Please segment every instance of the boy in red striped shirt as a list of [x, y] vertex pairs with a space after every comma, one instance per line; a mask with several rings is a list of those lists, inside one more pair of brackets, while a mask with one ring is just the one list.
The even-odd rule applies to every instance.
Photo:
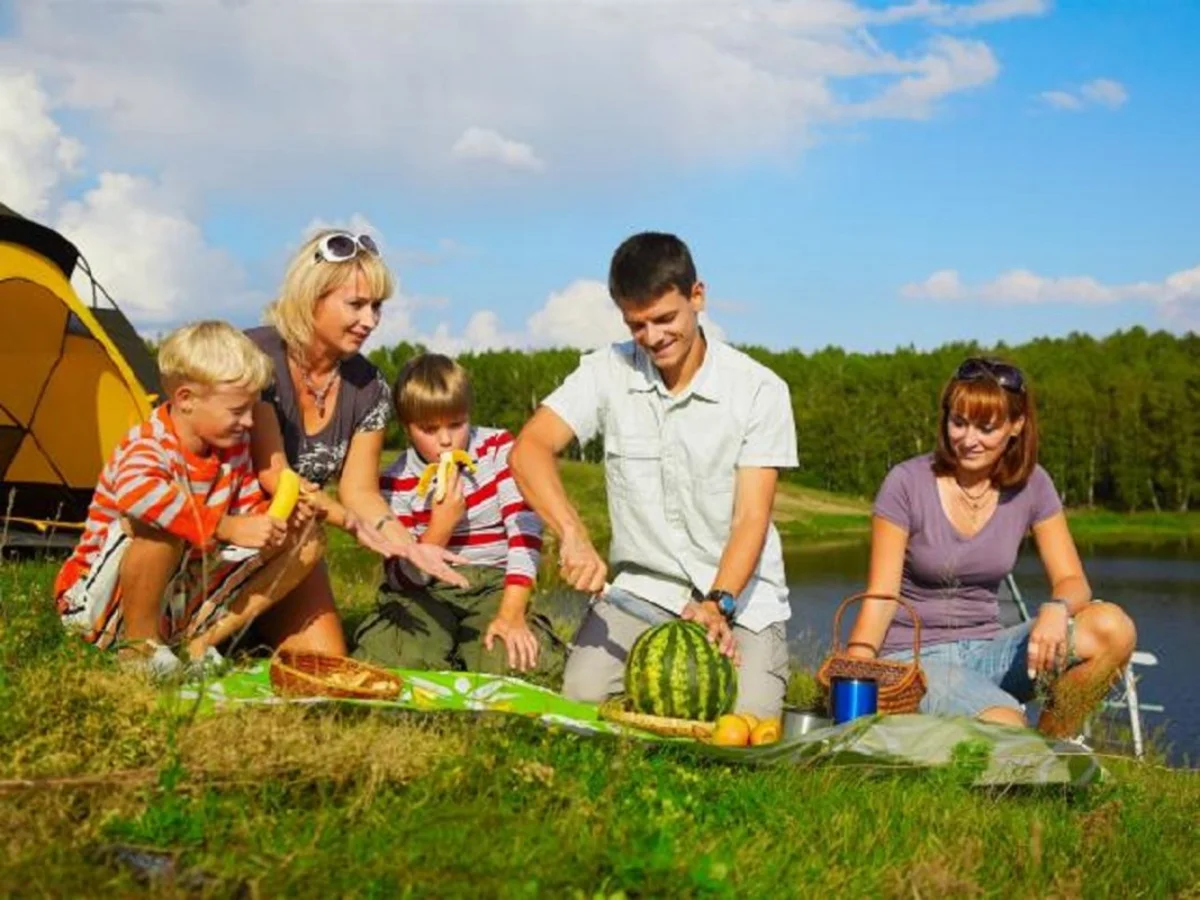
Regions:
[[[563, 666], [562, 643], [543, 616], [529, 613], [528, 607], [536, 577], [542, 542], [542, 523], [525, 502], [509, 472], [507, 458], [514, 439], [508, 431], [470, 424], [471, 386], [465, 370], [446, 356], [422, 353], [405, 364], [393, 388], [393, 405], [411, 445], [381, 477], [381, 492], [398, 520], [421, 542], [440, 544], [466, 558], [469, 564], [458, 569], [471, 581], [466, 589], [433, 582], [400, 559], [387, 561], [377, 609], [355, 632], [355, 656], [396, 667], [440, 670], [457, 668], [501, 674], [511, 668], [548, 679]], [[447, 452], [462, 451], [471, 459], [471, 466], [452, 465], [445, 484], [421, 476]]]
[[[184, 674], [185, 668], [174, 649], [184, 649], [193, 669], [221, 659], [214, 648], [294, 588], [319, 560], [324, 549], [320, 529], [304, 528], [312, 507], [303, 501], [288, 523], [267, 516], [268, 501], [259, 484], [251, 456], [249, 435], [253, 406], [273, 376], [272, 362], [240, 331], [224, 322], [206, 321], [184, 326], [166, 337], [158, 352], [158, 366], [167, 402], [155, 408], [148, 421], [129, 430], [101, 472], [81, 539], [56, 579], [55, 598], [64, 624], [100, 648], [118, 647], [121, 658], [158, 679]], [[298, 547], [301, 532], [311, 535]]]

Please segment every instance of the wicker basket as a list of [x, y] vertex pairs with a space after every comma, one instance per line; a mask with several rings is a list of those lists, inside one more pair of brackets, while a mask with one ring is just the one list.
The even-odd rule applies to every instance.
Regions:
[[646, 731], [665, 737], [682, 737], [703, 740], [710, 739], [715, 729], [715, 723], [682, 719], [661, 717], [634, 712], [630, 707], [629, 698], [623, 695], [612, 698], [601, 705], [599, 709], [599, 718]]
[[[898, 595], [862, 593], [845, 598], [836, 611], [833, 625], [834, 641], [832, 650], [817, 672], [817, 680], [828, 697], [833, 679], [838, 677], [874, 680], [878, 685], [877, 712], [890, 714], [915, 712], [926, 691], [926, 677], [919, 664], [920, 648], [920, 620], [911, 604]], [[909, 662], [878, 659], [861, 659], [846, 655], [841, 644], [841, 618], [844, 610], [851, 603], [866, 599], [887, 599], [901, 604], [909, 613], [914, 624], [913, 643], [913, 660]]]
[[322, 697], [376, 700], [393, 700], [399, 696], [403, 683], [401, 678], [390, 671], [349, 658], [314, 653], [281, 651], [272, 658], [269, 672], [271, 684], [278, 695], [293, 697]]

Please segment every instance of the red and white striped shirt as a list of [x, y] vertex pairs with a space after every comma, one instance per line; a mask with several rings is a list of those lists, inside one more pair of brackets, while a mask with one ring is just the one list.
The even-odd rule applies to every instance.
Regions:
[[184, 540], [192, 547], [192, 557], [198, 557], [213, 546], [217, 525], [223, 516], [265, 512], [267, 502], [252, 462], [249, 435], [229, 449], [214, 448], [207, 456], [196, 456], [182, 447], [170, 418], [166, 403], [156, 408], [148, 421], [131, 429], [116, 448], [97, 481], [83, 534], [73, 553], [59, 573], [55, 585], [55, 598], [60, 598], [90, 569], [104, 546], [111, 528], [119, 528], [121, 517], [139, 520]]
[[[505, 585], [533, 586], [542, 547], [542, 523], [520, 494], [508, 468], [508, 456], [514, 440], [510, 433], [502, 429], [471, 427], [466, 451], [477, 465], [474, 474], [462, 468], [460, 474], [467, 510], [453, 531], [447, 547], [469, 560], [470, 564], [506, 569]], [[428, 529], [433, 503], [433, 490], [423, 498], [417, 495], [416, 487], [427, 463], [410, 447], [385, 472], [380, 480], [381, 493], [401, 523], [417, 538]], [[400, 591], [415, 585], [411, 570], [391, 559], [385, 567], [389, 584]]]

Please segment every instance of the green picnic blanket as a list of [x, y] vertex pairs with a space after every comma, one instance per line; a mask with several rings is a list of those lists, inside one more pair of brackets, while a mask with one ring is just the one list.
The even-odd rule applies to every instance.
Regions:
[[320, 698], [286, 699], [274, 694], [269, 680], [268, 661], [262, 660], [202, 684], [183, 685], [174, 696], [207, 715], [228, 706], [294, 703], [318, 705], [334, 703], [431, 712], [448, 711], [521, 715], [577, 734], [623, 736], [642, 740], [686, 745], [698, 754], [736, 764], [780, 764], [912, 768], [928, 768], [967, 763], [973, 766], [974, 783], [981, 786], [1048, 785], [1086, 786], [1101, 776], [1103, 771], [1091, 753], [1075, 745], [1048, 740], [1035, 731], [981, 723], [972, 719], [909, 715], [876, 716], [818, 730], [771, 745], [747, 748], [720, 747], [683, 739], [670, 739], [600, 719], [596, 705], [572, 701], [553, 691], [510, 677], [462, 672], [397, 670], [405, 685], [395, 701], [369, 701]]

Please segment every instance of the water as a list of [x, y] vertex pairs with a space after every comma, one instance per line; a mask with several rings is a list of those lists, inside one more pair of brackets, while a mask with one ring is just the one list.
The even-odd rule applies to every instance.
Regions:
[[[1143, 712], [1143, 725], [1159, 745], [1165, 745], [1173, 764], [1200, 765], [1200, 552], [1195, 548], [1154, 548], [1125, 546], [1086, 550], [1084, 566], [1096, 596], [1118, 603], [1133, 617], [1138, 629], [1138, 649], [1154, 653], [1160, 662], [1156, 667], [1138, 668], [1140, 701], [1165, 706], [1165, 713]], [[843, 598], [863, 589], [869, 548], [864, 544], [849, 544], [789, 555], [787, 565], [794, 615], [788, 627], [795, 659], [815, 667], [829, 647], [835, 610]], [[1046, 579], [1035, 550], [1023, 551], [1014, 575], [1030, 609], [1049, 595]], [[853, 604], [844, 616], [843, 639], [853, 620]], [[1008, 604], [1007, 615], [1011, 622], [1018, 621], [1015, 604]], [[1128, 724], [1127, 713], [1114, 711], [1114, 722]]]

